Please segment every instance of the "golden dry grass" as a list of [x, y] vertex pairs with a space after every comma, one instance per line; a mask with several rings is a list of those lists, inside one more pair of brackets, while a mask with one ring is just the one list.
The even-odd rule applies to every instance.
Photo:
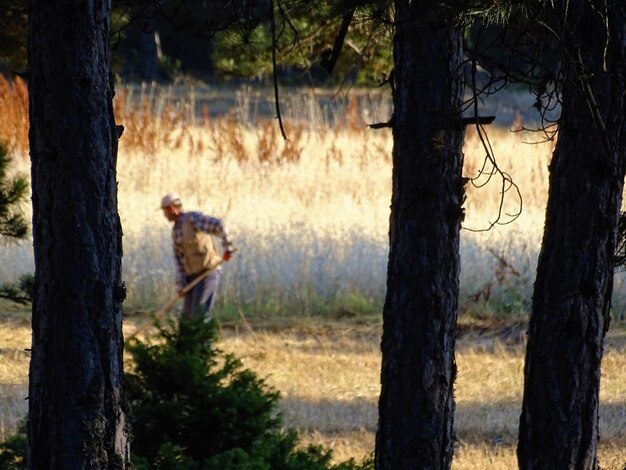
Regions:
[[30, 347], [31, 339], [31, 327], [24, 312], [6, 312], [3, 308], [0, 317], [0, 442], [15, 431], [17, 421], [25, 416], [27, 408], [25, 398], [28, 394], [28, 369], [30, 357], [26, 349]]
[[[289, 279], [300, 279], [306, 287], [322, 281], [319, 295], [324, 299], [335, 287], [331, 282], [335, 278], [347, 283], [345, 290], [382, 302], [391, 192], [391, 136], [387, 131], [377, 132], [363, 128], [359, 131], [341, 130], [320, 134], [305, 130], [300, 138], [301, 156], [297, 162], [286, 165], [267, 165], [254, 159], [239, 164], [234, 157], [214, 161], [210, 149], [200, 155], [192, 155], [183, 149], [160, 152], [158, 157], [126, 152], [122, 146], [119, 164], [120, 211], [125, 235], [125, 253], [126, 281], [130, 288], [130, 305], [152, 298], [162, 304], [167, 298], [162, 292], [171, 292], [170, 258], [167, 243], [169, 228], [162, 215], [154, 210], [162, 194], [173, 191], [180, 192], [187, 209], [199, 209], [224, 218], [241, 249], [239, 259], [251, 265], [233, 264], [230, 270], [241, 267], [243, 271], [233, 272], [231, 279], [245, 279], [251, 273], [267, 273], [256, 278], [254, 292], [241, 284], [222, 292], [226, 303], [245, 292], [247, 309], [253, 296], [257, 310], [267, 308], [267, 297], [273, 294], [279, 304], [277, 308], [307, 309], [309, 298], [295, 304], [283, 299], [306, 290], [280, 284]], [[491, 248], [529, 279], [516, 285], [527, 288], [522, 295], [529, 299], [531, 278], [542, 230], [549, 145], [533, 146], [523, 144], [521, 135], [494, 130], [492, 139], [501, 166], [509, 171], [522, 190], [525, 206], [522, 214], [514, 224], [497, 226], [487, 233], [462, 232], [465, 242], [463, 280], [467, 293], [475, 292], [494, 277], [495, 259], [486, 249]], [[486, 189], [468, 188], [465, 227], [485, 229], [497, 214], [499, 183], [495, 178]], [[476, 137], [469, 136], [466, 146], [466, 174], [473, 177], [482, 160]], [[239, 129], [247, 155], [256, 156], [257, 137], [255, 129]], [[137, 300], [135, 293], [141, 291], [146, 270], [150, 271], [156, 286], [152, 294]], [[512, 197], [507, 204], [511, 211], [519, 201]], [[276, 279], [279, 286], [262, 286], [270, 279]], [[319, 264], [320, 278], [314, 271], [311, 261]], [[156, 267], [140, 264], [154, 258]], [[364, 276], [373, 272], [374, 280]]]
[[[305, 443], [320, 444], [333, 449], [336, 461], [367, 456], [373, 449], [377, 418], [380, 365], [380, 324], [317, 323], [309, 321], [290, 327], [273, 325], [252, 327], [246, 322], [223, 327], [217, 347], [242, 359], [244, 365], [257, 373], [271, 387], [281, 392], [279, 407], [286, 426], [298, 429]], [[458, 376], [455, 389], [457, 408], [455, 419], [457, 442], [453, 468], [457, 470], [484, 469], [510, 469], [516, 466], [515, 447], [523, 384], [523, 344], [495, 327], [492, 331], [460, 330], [457, 351]], [[605, 470], [622, 470], [626, 459], [626, 334], [623, 325], [607, 336], [607, 348], [602, 367], [600, 464]], [[14, 430], [16, 421], [26, 413], [28, 355], [24, 350], [30, 345], [30, 327], [23, 314], [2, 316], [0, 335], [3, 339], [0, 358], [0, 440]], [[134, 331], [133, 322], [127, 322], [126, 333]]]
[[[129, 290], [127, 309], [155, 309], [173, 294], [168, 225], [156, 208], [163, 193], [179, 192], [187, 209], [197, 209], [225, 219], [240, 249], [235, 261], [229, 267], [229, 282], [222, 287], [221, 298], [224, 303], [254, 313], [289, 311], [313, 313], [351, 296], [361, 298], [378, 308], [383, 299], [391, 189], [391, 131], [367, 129], [365, 122], [385, 121], [389, 116], [375, 114], [386, 108], [359, 109], [352, 100], [347, 108], [334, 113], [341, 119], [330, 125], [320, 117], [324, 112], [307, 93], [284, 98], [296, 103], [285, 117], [289, 141], [282, 141], [275, 121], [239, 122], [232, 113], [216, 119], [190, 117], [190, 103], [149, 90], [146, 99], [134, 103], [121, 90], [116, 100], [116, 120], [125, 126], [118, 157], [119, 207], [124, 233], [124, 277]], [[524, 210], [514, 224], [496, 226], [485, 234], [463, 230], [462, 264], [463, 299], [482, 293], [481, 301], [501, 306], [514, 292], [515, 305], [504, 310], [526, 310], [542, 228], [551, 144], [527, 145], [536, 136], [490, 128], [490, 141], [500, 167], [509, 173], [522, 191]], [[498, 212], [500, 181], [496, 176], [485, 188], [467, 187], [465, 228], [472, 229], [489, 227]], [[480, 175], [485, 153], [474, 129], [468, 129], [465, 147], [465, 175], [483, 184], [486, 176]], [[0, 254], [0, 282], [33, 264], [28, 243], [20, 250]], [[520, 202], [512, 191], [506, 197], [505, 213], [518, 211]], [[503, 259], [513, 268], [504, 280], [497, 271], [501, 266]], [[28, 174], [29, 162], [23, 157], [17, 168]]]
[[[326, 326], [303, 331], [299, 328], [275, 332], [253, 331], [225, 332], [220, 347], [241, 357], [245, 365], [267, 379], [267, 383], [281, 391], [283, 397], [280, 408], [288, 425], [297, 427], [305, 435], [305, 441], [332, 447], [339, 461], [350, 457], [361, 458], [373, 450], [376, 425], [380, 369], [380, 326]], [[523, 384], [523, 343], [508, 346], [496, 335], [486, 340], [474, 333], [459, 337], [457, 357], [458, 373], [455, 391], [457, 406], [455, 425], [458, 440], [453, 469], [508, 469], [516, 467], [515, 447]], [[601, 442], [599, 454], [602, 468], [621, 470], [626, 462], [626, 363], [625, 342], [608, 347], [603, 365], [603, 384], [601, 392]]]
[[0, 141], [7, 143], [10, 150], [20, 153], [25, 154], [28, 148], [28, 94], [27, 85], [24, 80], [17, 78], [13, 81], [7, 80], [4, 74], [0, 74], [0, 116], [2, 116], [2, 125], [0, 125]]

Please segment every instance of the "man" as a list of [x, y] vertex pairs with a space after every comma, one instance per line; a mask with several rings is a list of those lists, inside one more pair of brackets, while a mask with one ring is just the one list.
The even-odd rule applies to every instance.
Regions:
[[[233, 247], [224, 224], [220, 219], [197, 212], [184, 212], [180, 198], [175, 194], [166, 194], [161, 201], [161, 208], [165, 216], [170, 222], [174, 222], [172, 234], [176, 273], [176, 286], [179, 296], [184, 297], [183, 317], [189, 319], [197, 315], [202, 315], [208, 320], [210, 316], [210, 311], [215, 299], [221, 275], [220, 269], [215, 267], [222, 261], [229, 261], [232, 255]], [[185, 286], [208, 270], [212, 270], [209, 275], [201, 281], [188, 292], [184, 292]], [[214, 244], [212, 236], [221, 237], [221, 244], [224, 251], [221, 258]]]

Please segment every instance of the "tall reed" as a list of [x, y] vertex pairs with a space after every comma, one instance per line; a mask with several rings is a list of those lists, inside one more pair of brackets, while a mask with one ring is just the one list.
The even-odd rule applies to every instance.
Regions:
[[[124, 277], [129, 290], [127, 310], [153, 309], [173, 295], [170, 227], [156, 208], [163, 193], [180, 192], [187, 210], [197, 209], [225, 219], [240, 249], [234, 260], [225, 267], [219, 307], [223, 311], [262, 314], [312, 314], [352, 308], [379, 311], [384, 298], [390, 200], [392, 135], [389, 129], [372, 130], [367, 124], [388, 121], [391, 111], [389, 98], [380, 92], [354, 90], [350, 96], [332, 96], [323, 90], [290, 90], [280, 97], [287, 140], [280, 135], [271, 91], [247, 87], [228, 91], [212, 88], [202, 90], [146, 85], [141, 87], [119, 86], [114, 104], [117, 123], [126, 127], [119, 146], [118, 168], [120, 213], [124, 230]], [[486, 151], [475, 131], [470, 128], [466, 134], [464, 175], [470, 180], [466, 187], [465, 218], [462, 239], [461, 303], [463, 311], [481, 315], [525, 315], [528, 311], [542, 229], [552, 142], [536, 143], [537, 136], [501, 128], [489, 129], [490, 146], [500, 168], [508, 173], [520, 189], [521, 200], [510, 190], [500, 208], [501, 182], [496, 176], [484, 184], [492, 169], [484, 164]], [[0, 104], [10, 117], [0, 129], [0, 135], [10, 135], [15, 149], [24, 152], [26, 87], [18, 80], [0, 83]], [[0, 255], [0, 282], [13, 279], [17, 273], [33, 271], [29, 242], [5, 248]], [[626, 303], [623, 277], [617, 277], [614, 297], [615, 312], [622, 316]], [[501, 211], [503, 221], [485, 232]], [[25, 158], [18, 169], [28, 170]], [[516, 220], [511, 216], [522, 209]]]

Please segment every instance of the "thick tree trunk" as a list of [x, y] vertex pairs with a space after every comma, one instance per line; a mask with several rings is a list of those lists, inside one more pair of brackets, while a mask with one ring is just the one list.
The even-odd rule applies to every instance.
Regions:
[[109, 68], [109, 38], [110, 0], [67, 1], [31, 0], [29, 23], [30, 136], [33, 195], [33, 228], [35, 263], [32, 352], [30, 368], [28, 440], [30, 469], [85, 469], [124, 468], [127, 455], [125, 416], [122, 410], [123, 391], [121, 309], [124, 289], [121, 280], [121, 229], [117, 211], [116, 168], [117, 138], [112, 110], [112, 86]]
[[[597, 457], [600, 370], [604, 337], [609, 325], [617, 224], [621, 205], [626, 151], [624, 60], [626, 50], [624, 17], [609, 11], [611, 40], [607, 41], [607, 31], [599, 12], [605, 13], [603, 2], [568, 1], [567, 27], [555, 27], [556, 32], [571, 29], [572, 37], [565, 38], [571, 57], [579, 57], [575, 48], [580, 37], [580, 61], [568, 73], [562, 96], [562, 116], [557, 146], [550, 167], [550, 187], [544, 235], [535, 285], [525, 365], [525, 381], [518, 450], [519, 466], [523, 469], [594, 469], [598, 467]], [[565, 19], [565, 7], [554, 16]], [[597, 3], [595, 10], [589, 3]]]
[[463, 210], [462, 153], [463, 129], [460, 123], [460, 105], [463, 97], [462, 56], [462, 37], [460, 32], [450, 30], [431, 5], [405, 1], [396, 1], [397, 28], [394, 40], [394, 109], [393, 188], [390, 225], [390, 249], [386, 300], [383, 313], [381, 389], [375, 463], [378, 470], [443, 469], [450, 467], [453, 453], [453, 385], [456, 369], [454, 356], [455, 332], [459, 286], [459, 239]]

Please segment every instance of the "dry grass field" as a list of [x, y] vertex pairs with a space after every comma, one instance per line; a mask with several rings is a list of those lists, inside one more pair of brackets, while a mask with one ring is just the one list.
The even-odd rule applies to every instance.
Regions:
[[[390, 195], [392, 138], [389, 130], [368, 130], [366, 123], [387, 121], [390, 107], [380, 95], [357, 94], [355, 99], [321, 102], [312, 90], [285, 95], [284, 113], [289, 141], [282, 141], [275, 121], [263, 117], [258, 92], [238, 91], [231, 113], [191, 96], [178, 96], [166, 90], [147, 87], [142, 90], [120, 90], [116, 103], [117, 122], [125, 126], [118, 159], [119, 209], [124, 231], [123, 275], [128, 289], [126, 333], [133, 331], [134, 323], [174, 296], [169, 226], [157, 208], [161, 195], [173, 191], [180, 193], [186, 209], [199, 209], [225, 219], [239, 250], [225, 269], [215, 316], [224, 324], [218, 347], [235, 354], [283, 395], [280, 405], [286, 424], [300, 430], [307, 441], [332, 446], [337, 460], [366, 455], [373, 450], [380, 367], [380, 310], [384, 299]], [[498, 213], [501, 181], [483, 166], [485, 150], [474, 129], [467, 129], [464, 174], [475, 181], [467, 186], [466, 217], [462, 234], [461, 310], [457, 360], [458, 365], [455, 469], [508, 469], [516, 467], [515, 445], [522, 390], [524, 325], [527, 321], [547, 191], [547, 168], [553, 143], [538, 143], [540, 135], [495, 128], [489, 130], [491, 149], [501, 169], [507, 172], [520, 188], [523, 206], [513, 190], [506, 193], [502, 223], [485, 232]], [[622, 470], [626, 464], [626, 328], [623, 321], [626, 304], [625, 276], [616, 276], [614, 292], [614, 320], [609, 334], [602, 373], [600, 462], [603, 469]], [[30, 335], [28, 313], [4, 304], [0, 308], [0, 441], [13, 431], [17, 420], [24, 415]], [[9, 140], [17, 157], [14, 171], [28, 172], [23, 85], [0, 83], [0, 115], [12, 117], [0, 129], [0, 139]], [[31, 240], [0, 249], [0, 283], [14, 281], [19, 274], [33, 272]]]
[[[331, 446], [339, 459], [364, 456], [373, 450], [379, 388], [380, 354], [379, 347], [380, 325], [330, 325], [326, 324], [275, 331], [225, 331], [220, 347], [241, 356], [246, 364], [284, 394], [281, 407], [286, 423], [301, 430], [310, 442]], [[511, 329], [493, 327], [481, 334], [480, 330], [470, 329], [460, 332], [457, 355], [458, 375], [455, 394], [457, 405], [455, 424], [458, 441], [453, 469], [510, 469], [516, 467], [515, 448], [523, 385], [523, 334], [511, 335]], [[602, 469], [621, 470], [626, 464], [626, 339], [623, 329], [621, 335], [611, 335], [604, 362], [601, 398], [601, 442], [600, 455]]]
[[[375, 321], [338, 321], [301, 320], [294, 318], [289, 322], [237, 322], [222, 325], [217, 347], [242, 359], [245, 366], [264, 378], [268, 385], [281, 392], [279, 406], [285, 425], [298, 429], [305, 443], [319, 444], [332, 448], [337, 462], [352, 457], [360, 459], [372, 452], [376, 427], [379, 386], [381, 325]], [[457, 408], [455, 420], [457, 443], [453, 465], [454, 470], [508, 470], [516, 467], [515, 448], [523, 385], [523, 328], [491, 322], [478, 324], [460, 324], [457, 348], [458, 377], [455, 388]], [[626, 459], [626, 329], [623, 324], [609, 332], [602, 371], [600, 422], [601, 441], [599, 453], [601, 468], [607, 470], [623, 470]], [[4, 339], [0, 355], [0, 441], [13, 431], [16, 421], [26, 414], [28, 354], [23, 350], [30, 345], [30, 326], [27, 312], [5, 310], [0, 316], [0, 337]], [[125, 329], [127, 334], [134, 331], [134, 321], [128, 320]]]

